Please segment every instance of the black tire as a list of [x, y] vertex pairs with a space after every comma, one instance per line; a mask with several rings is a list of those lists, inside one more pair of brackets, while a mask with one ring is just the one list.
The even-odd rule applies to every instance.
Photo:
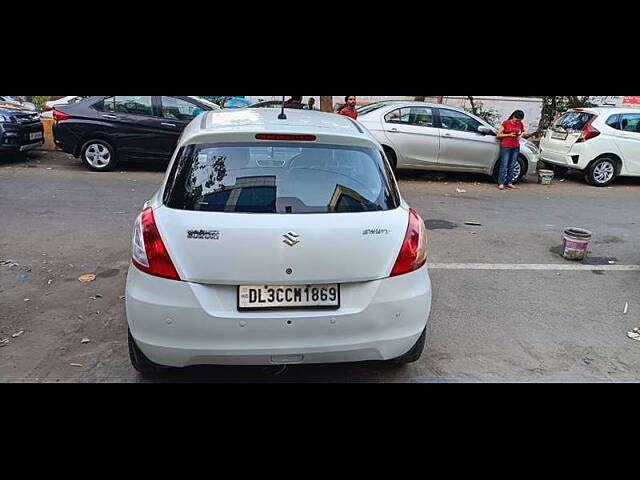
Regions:
[[399, 357], [389, 360], [392, 364], [401, 365], [414, 362], [418, 360], [421, 356], [424, 349], [426, 338], [426, 326], [422, 333], [416, 342], [409, 351]]
[[395, 152], [392, 148], [387, 146], [383, 146], [384, 152], [388, 160], [392, 170], [395, 175], [397, 172], [397, 156]]
[[[109, 171], [114, 169], [117, 163], [117, 158], [115, 150], [111, 144], [104, 140], [100, 139], [93, 139], [84, 143], [80, 151], [80, 157], [83, 164], [89, 169], [93, 171]], [[92, 154], [95, 155], [100, 155], [100, 159], [98, 161], [90, 159]], [[105, 164], [99, 164], [103, 162]]]
[[[602, 187], [608, 186], [610, 184], [615, 180], [618, 172], [617, 163], [614, 158], [605, 156], [593, 161], [586, 170], [585, 177], [586, 182], [593, 186]], [[610, 177], [604, 176], [603, 171], [612, 171]]]
[[162, 366], [154, 363], [149, 360], [139, 348], [136, 344], [128, 328], [128, 347], [130, 360], [133, 368], [142, 374], [147, 375], [157, 375], [167, 371], [168, 367]]
[[[519, 183], [525, 175], [525, 170], [526, 166], [525, 161], [521, 155], [518, 155], [516, 160], [518, 163], [520, 168], [519, 173], [517, 177], [513, 179], [512, 183]], [[498, 183], [499, 172], [500, 166], [500, 160], [499, 158], [494, 167], [494, 170], [492, 176], [493, 180]]]

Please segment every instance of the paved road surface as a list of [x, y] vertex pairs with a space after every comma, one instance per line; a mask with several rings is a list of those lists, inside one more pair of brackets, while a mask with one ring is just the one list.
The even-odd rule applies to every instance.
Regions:
[[[193, 367], [155, 379], [142, 378], [129, 366], [123, 299], [133, 220], [163, 178], [163, 169], [132, 165], [111, 173], [90, 173], [71, 157], [61, 153], [34, 152], [26, 163], [10, 159], [0, 160], [0, 262], [11, 260], [19, 265], [0, 265], [0, 341], [9, 338], [9, 343], [0, 347], [0, 381], [5, 382], [248, 382], [592, 382], [636, 382], [640, 374], [640, 343], [627, 338], [626, 332], [640, 326], [639, 271], [607, 271], [607, 265], [640, 265], [640, 179], [621, 179], [611, 188], [588, 187], [577, 175], [547, 187], [525, 182], [517, 192], [498, 191], [486, 176], [453, 174], [436, 181], [433, 175], [412, 172], [399, 175], [402, 193], [427, 221], [429, 229], [428, 262], [436, 264], [460, 264], [457, 269], [431, 269], [434, 292], [426, 349], [420, 362], [401, 368], [378, 363], [276, 367]], [[586, 265], [594, 265], [594, 270], [555, 270], [553, 266], [569, 264], [559, 256], [562, 229], [567, 226], [583, 227], [595, 232]], [[542, 270], [495, 269], [479, 270], [468, 264], [543, 264]], [[76, 278], [85, 273], [96, 273], [96, 281], [81, 284]], [[467, 226], [466, 221], [479, 222], [482, 226]], [[625, 302], [629, 303], [628, 315], [623, 315]]]

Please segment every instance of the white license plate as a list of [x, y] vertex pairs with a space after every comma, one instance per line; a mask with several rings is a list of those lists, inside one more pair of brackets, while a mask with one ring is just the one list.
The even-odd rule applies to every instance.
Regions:
[[41, 139], [42, 137], [42, 132], [34, 132], [29, 134], [29, 139], [32, 140]]
[[565, 140], [567, 140], [566, 139], [568, 135], [566, 132], [552, 132], [551, 137], [552, 139]]
[[238, 310], [264, 309], [283, 309], [316, 308], [337, 309], [340, 305], [340, 293], [339, 284], [324, 284], [320, 285], [308, 285], [286, 286], [278, 285], [256, 286], [238, 286]]

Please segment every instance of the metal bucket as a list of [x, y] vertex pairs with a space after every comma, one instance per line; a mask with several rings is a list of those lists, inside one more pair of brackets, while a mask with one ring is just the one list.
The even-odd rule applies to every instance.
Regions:
[[538, 183], [545, 185], [550, 185], [554, 176], [554, 172], [551, 170], [542, 169], [538, 171]]
[[591, 232], [587, 230], [574, 227], [564, 229], [563, 244], [563, 258], [570, 260], [580, 260], [584, 259], [591, 236]]

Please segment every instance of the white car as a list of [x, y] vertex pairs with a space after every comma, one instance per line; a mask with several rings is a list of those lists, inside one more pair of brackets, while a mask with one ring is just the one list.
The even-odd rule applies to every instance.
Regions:
[[426, 264], [426, 233], [423, 220], [403, 199], [380, 144], [359, 123], [341, 115], [289, 109], [284, 120], [277, 109], [249, 108], [207, 112], [196, 117], [183, 132], [162, 184], [135, 221], [132, 260], [126, 282], [126, 313], [129, 329], [129, 348], [132, 365], [142, 373], [154, 373], [165, 367], [181, 367], [198, 364], [245, 364], [258, 365], [391, 360], [400, 364], [417, 360], [423, 349], [431, 303], [431, 285]]
[[54, 100], [47, 101], [45, 105], [45, 110], [47, 111], [51, 110], [55, 106], [71, 104], [76, 103], [81, 100], [89, 97], [83, 96], [66, 96], [61, 98]]
[[[372, 104], [358, 108], [358, 121], [365, 125], [383, 146], [394, 168], [401, 169], [419, 169], [456, 172], [474, 172], [497, 176], [499, 166], [500, 148], [499, 140], [495, 137], [497, 130], [492, 125], [462, 109], [448, 105], [409, 101], [387, 101]], [[524, 175], [537, 171], [539, 149], [532, 143], [521, 138], [520, 151], [514, 171], [514, 182], [520, 181]]]
[[595, 186], [607, 186], [618, 176], [640, 176], [640, 110], [632, 108], [604, 108], [589, 108], [571, 109], [554, 122], [541, 140], [541, 160], [557, 169], [572, 169], [584, 171], [586, 181]]
[[13, 104], [18, 105], [19, 105], [30, 110], [36, 110], [35, 106], [33, 103], [21, 100], [20, 98], [11, 96], [0, 96], [0, 101], [2, 101]]
[[42, 114], [42, 118], [53, 118], [53, 108], [57, 107], [76, 103], [90, 97], [86, 96], [67, 96], [54, 100], [46, 101], [44, 111]]

